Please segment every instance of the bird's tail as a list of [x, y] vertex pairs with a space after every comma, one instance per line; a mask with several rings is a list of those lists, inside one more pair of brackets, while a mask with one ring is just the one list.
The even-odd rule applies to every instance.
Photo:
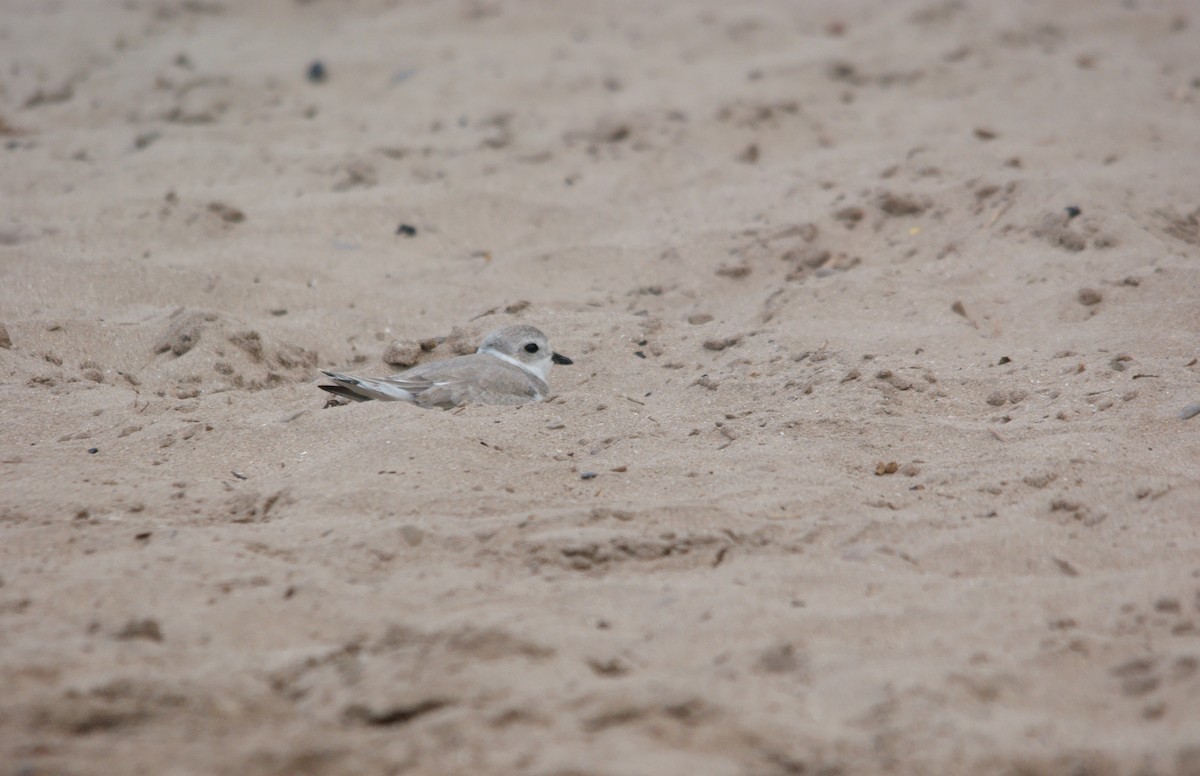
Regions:
[[411, 392], [386, 380], [352, 376], [330, 371], [321, 370], [323, 374], [333, 380], [337, 385], [319, 385], [321, 389], [333, 394], [356, 401], [380, 400], [403, 401], [413, 401], [414, 397]]

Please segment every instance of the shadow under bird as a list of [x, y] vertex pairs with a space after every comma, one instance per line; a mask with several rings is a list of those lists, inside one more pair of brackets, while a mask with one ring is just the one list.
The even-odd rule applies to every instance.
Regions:
[[527, 325], [510, 325], [496, 330], [487, 335], [475, 353], [446, 360], [422, 364], [386, 378], [369, 378], [322, 370], [336, 384], [318, 386], [327, 392], [356, 401], [378, 400], [407, 402], [424, 407], [448, 409], [467, 404], [515, 405], [541, 400], [549, 394], [548, 375], [553, 364], [570, 365], [572, 360], [553, 351], [545, 334], [535, 327]]

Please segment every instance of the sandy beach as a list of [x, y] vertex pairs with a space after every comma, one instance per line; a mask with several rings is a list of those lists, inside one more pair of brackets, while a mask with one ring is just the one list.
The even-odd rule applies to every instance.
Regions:
[[[1200, 152], [1200, 7], [1186, 0], [724, 2], [336, 0], [0, 0], [0, 775], [101, 774], [467, 774], [982, 774], [1036, 776], [1200, 775]], [[537, 325], [574, 364], [554, 367], [546, 402], [437, 411], [389, 401], [327, 406], [319, 369], [375, 375], [472, 351], [486, 332], [512, 322]]]

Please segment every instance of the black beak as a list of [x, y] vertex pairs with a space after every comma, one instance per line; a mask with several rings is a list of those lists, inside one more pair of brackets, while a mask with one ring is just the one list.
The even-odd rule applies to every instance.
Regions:
[[573, 360], [556, 352], [552, 353], [552, 362], [556, 364], [563, 365], [569, 365], [573, 364]]

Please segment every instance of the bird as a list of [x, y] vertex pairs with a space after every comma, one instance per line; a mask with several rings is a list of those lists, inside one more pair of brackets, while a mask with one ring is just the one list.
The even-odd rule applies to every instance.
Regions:
[[571, 365], [573, 360], [552, 350], [545, 334], [535, 326], [519, 324], [501, 327], [488, 334], [473, 354], [422, 364], [386, 378], [373, 378], [320, 370], [336, 384], [317, 386], [329, 393], [355, 401], [402, 401], [426, 408], [452, 409], [467, 404], [515, 405], [543, 400], [549, 393], [548, 377], [552, 364]]

